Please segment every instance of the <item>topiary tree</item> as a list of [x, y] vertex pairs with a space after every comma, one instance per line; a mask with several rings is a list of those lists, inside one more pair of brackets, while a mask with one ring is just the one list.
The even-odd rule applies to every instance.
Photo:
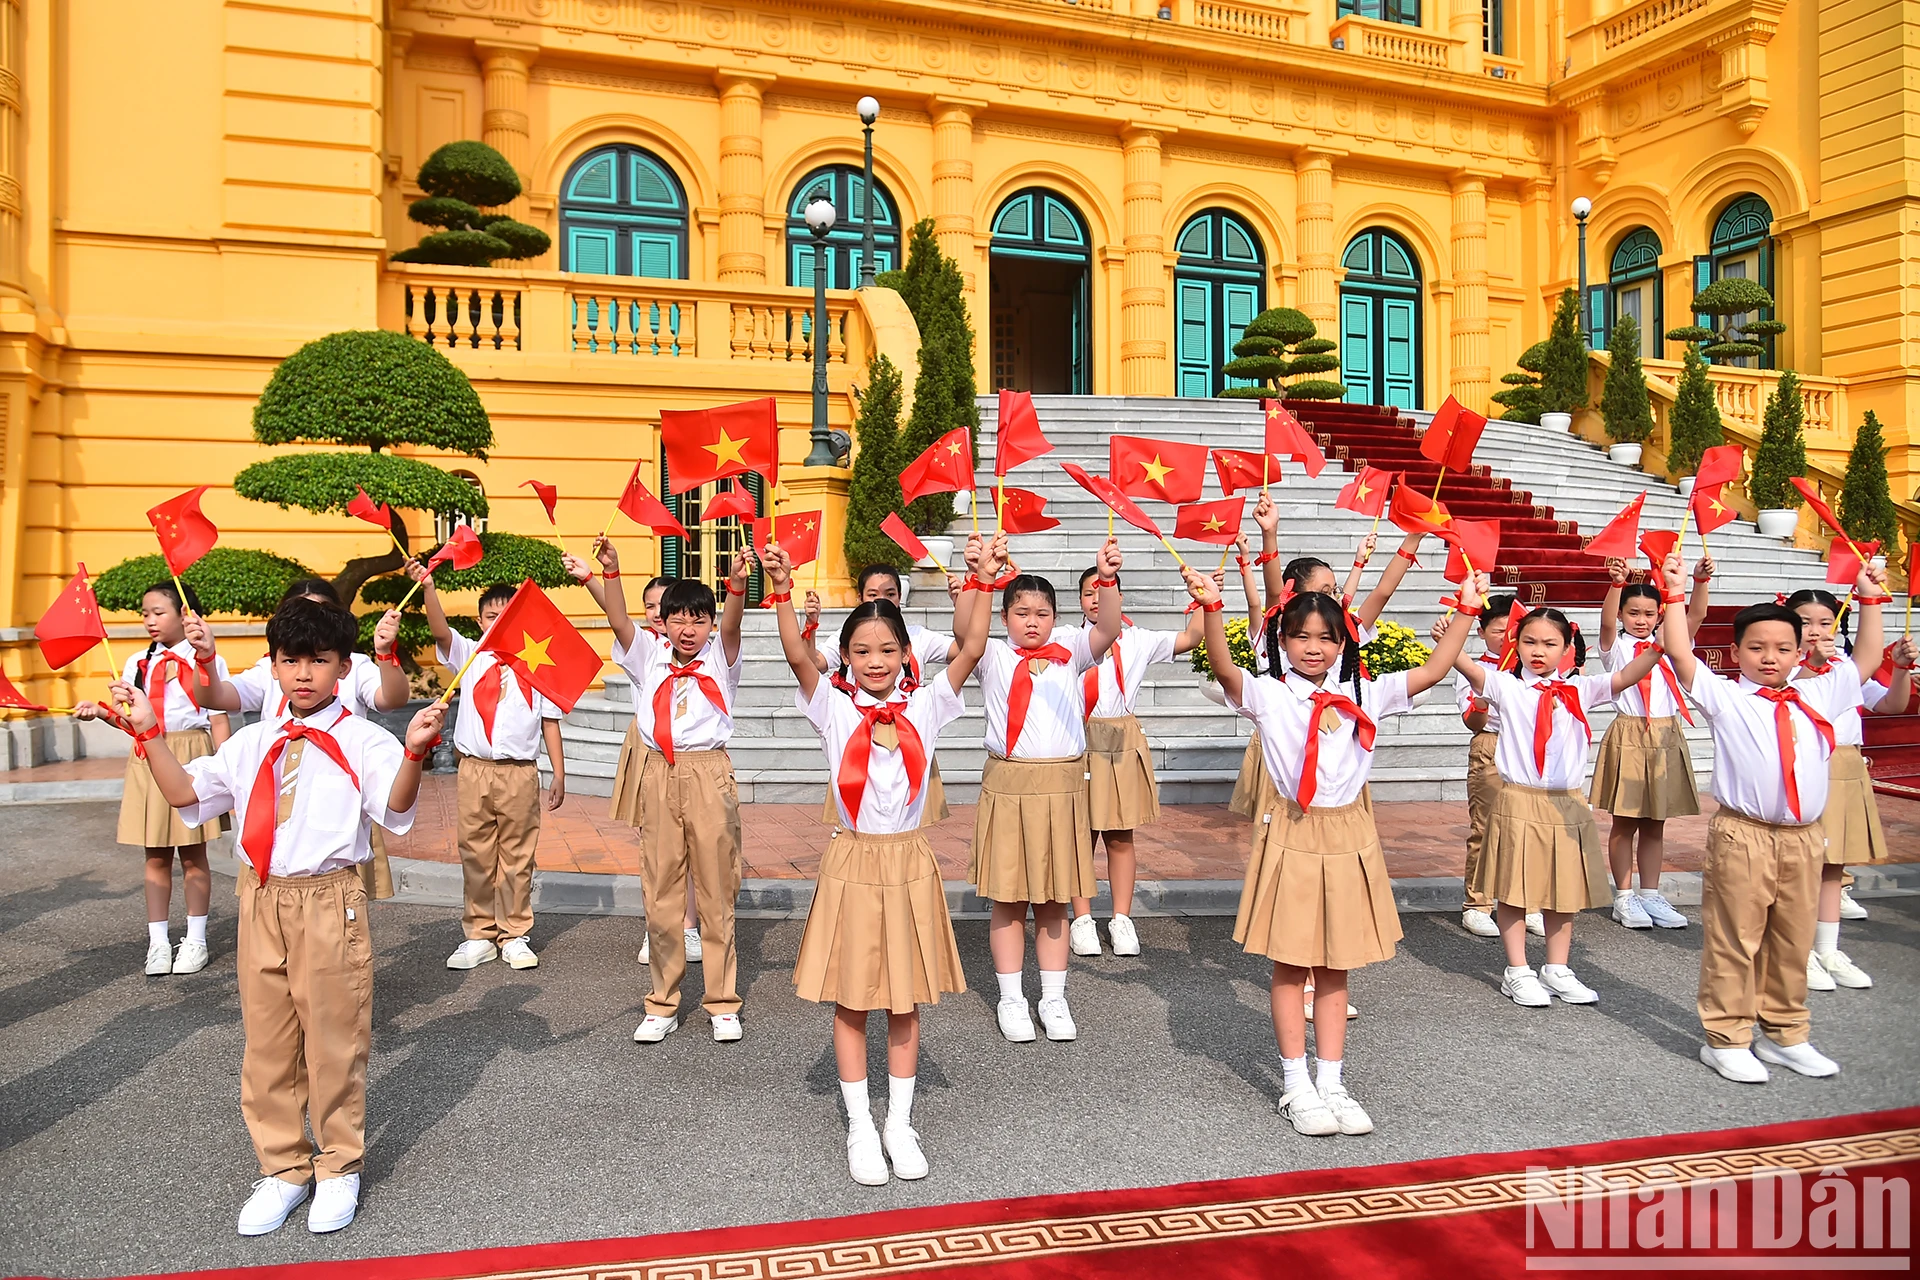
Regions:
[[1790, 370], [1782, 373], [1764, 411], [1762, 433], [1750, 471], [1749, 494], [1758, 509], [1797, 509], [1804, 503], [1801, 494], [1791, 483], [1792, 478], [1804, 476], [1807, 464], [1803, 433], [1804, 408], [1796, 375]]
[[[962, 425], [967, 426], [977, 462], [979, 420], [973, 362], [974, 334], [966, 311], [964, 279], [957, 264], [941, 252], [934, 235], [932, 218], [918, 221], [911, 230], [907, 261], [899, 276], [899, 292], [916, 320], [921, 338], [913, 408], [905, 430], [898, 434], [890, 463], [897, 502], [897, 478], [902, 468], [939, 438]], [[916, 534], [943, 534], [955, 515], [954, 495], [934, 493], [905, 507], [904, 518]]]
[[1640, 357], [1640, 339], [1636, 320], [1627, 314], [1619, 319], [1609, 340], [1610, 367], [1604, 384], [1600, 410], [1608, 438], [1618, 443], [1643, 443], [1653, 434], [1654, 422]]
[[462, 141], [444, 144], [429, 157], [418, 172], [417, 183], [428, 195], [408, 205], [408, 218], [414, 222], [443, 229], [427, 235], [416, 246], [391, 254], [391, 261], [487, 268], [494, 260], [535, 258], [547, 252], [551, 239], [539, 229], [502, 214], [482, 212], [486, 208], [504, 206], [520, 196], [523, 184], [510, 163], [496, 150], [481, 142]]
[[1885, 462], [1886, 448], [1880, 423], [1873, 411], [1867, 411], [1850, 452], [1837, 512], [1843, 527], [1856, 542], [1878, 541], [1891, 562], [1897, 552], [1899, 527]]
[[1236, 358], [1224, 365], [1221, 372], [1228, 377], [1252, 380], [1254, 385], [1224, 388], [1219, 395], [1226, 398], [1333, 400], [1344, 398], [1347, 387], [1335, 380], [1311, 376], [1338, 370], [1337, 343], [1317, 336], [1316, 324], [1298, 309], [1278, 307], [1263, 311], [1248, 323], [1232, 349]]
[[1735, 318], [1775, 307], [1774, 296], [1756, 281], [1742, 278], [1725, 278], [1713, 282], [1695, 294], [1690, 309], [1717, 323], [1685, 326], [1668, 331], [1669, 340], [1701, 345], [1702, 355], [1715, 363], [1731, 363], [1742, 358], [1763, 358], [1769, 353], [1763, 339], [1784, 332], [1788, 326], [1777, 320], [1755, 319], [1735, 324]]
[[1503, 420], [1538, 424], [1542, 413], [1546, 411], [1540, 380], [1547, 344], [1543, 341], [1530, 347], [1518, 357], [1516, 371], [1502, 376], [1501, 382], [1510, 389], [1493, 394], [1492, 402], [1504, 406]]
[[886, 564], [903, 570], [911, 564], [911, 557], [880, 530], [881, 521], [901, 507], [896, 443], [899, 432], [902, 380], [898, 368], [883, 354], [868, 366], [868, 385], [859, 395], [859, 412], [855, 424], [856, 450], [852, 468], [843, 548], [849, 569], [855, 572], [870, 564]]
[[1566, 289], [1560, 296], [1540, 361], [1541, 365], [1539, 382], [1542, 412], [1569, 413], [1588, 404], [1588, 349], [1580, 327], [1578, 299], [1574, 290]]
[[1725, 444], [1721, 419], [1705, 362], [1695, 345], [1689, 343], [1683, 350], [1683, 367], [1674, 404], [1670, 412], [1670, 444], [1667, 463], [1671, 475], [1690, 475], [1697, 469], [1705, 450]]
[[[182, 582], [198, 596], [206, 612], [260, 618], [269, 617], [280, 603], [287, 587], [297, 580], [316, 576], [313, 571], [296, 561], [263, 551], [216, 546], [181, 575]], [[126, 559], [94, 579], [95, 593], [103, 609], [138, 612], [144, 592], [154, 584], [168, 580], [168, 568], [162, 555], [156, 554]]]

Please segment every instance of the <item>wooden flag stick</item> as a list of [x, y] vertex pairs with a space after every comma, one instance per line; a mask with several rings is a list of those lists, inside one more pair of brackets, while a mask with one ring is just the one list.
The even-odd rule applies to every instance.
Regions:
[[177, 573], [169, 573], [175, 587], [181, 613], [183, 617], [193, 616], [193, 611], [188, 602], [188, 597], [183, 585]]
[[484, 649], [480, 646], [477, 646], [455, 675], [452, 681], [437, 701], [442, 706], [450, 705], [450, 700], [468, 670]]
[[1263, 438], [1263, 476], [1262, 491], [1263, 497], [1268, 496], [1270, 477], [1271, 453], [1265, 450]]
[[1164, 534], [1161, 534], [1160, 540], [1173, 556], [1180, 567], [1184, 569], [1186, 567], [1186, 563], [1177, 550]]
[[415, 580], [409, 590], [393, 608], [398, 611], [403, 611], [407, 604], [419, 590], [422, 585], [421, 580]]
[[1004, 511], [1005, 479], [1004, 475], [997, 477], [996, 519], [995, 526], [996, 537], [1001, 533], [1003, 525]]
[[1218, 572], [1223, 573], [1228, 556], [1232, 549], [1232, 543], [1223, 545]]
[[605, 540], [610, 534], [611, 528], [621, 511], [617, 503], [616, 507], [603, 528], [600, 538]]
[[1439, 471], [1430, 501], [1437, 505], [1447, 468], [1443, 464]]
[[970, 500], [969, 505], [972, 520], [974, 536], [978, 537], [981, 533], [977, 507], [977, 487], [969, 491]]
[[[107, 635], [105, 621], [101, 618], [101, 642], [106, 654], [112, 674], [111, 678], [115, 680], [119, 679], [123, 671], [115, 657], [111, 643]], [[130, 701], [120, 703], [122, 715], [130, 715], [131, 709]], [[90, 592], [93, 588], [90, 579], [87, 584]], [[184, 592], [180, 597], [184, 608]]]
[[1377, 535], [1378, 526], [1386, 508], [1386, 501], [1383, 499], [1381, 510], [1377, 512], [1370, 527], [1369, 536], [1371, 538]]

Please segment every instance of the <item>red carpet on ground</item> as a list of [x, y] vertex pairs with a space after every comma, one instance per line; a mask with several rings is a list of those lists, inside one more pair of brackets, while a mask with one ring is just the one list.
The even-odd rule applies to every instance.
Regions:
[[1210, 1280], [1265, 1280], [1297, 1270], [1318, 1280], [1378, 1280], [1610, 1271], [1822, 1272], [1906, 1270], [1911, 1257], [1911, 1188], [1920, 1177], [1920, 1107], [1788, 1124], [1123, 1191], [1006, 1200], [712, 1231], [380, 1259], [186, 1273], [203, 1280], [792, 1280], [820, 1278], [947, 1276], [977, 1280], [1086, 1277], [1135, 1280], [1179, 1274]]

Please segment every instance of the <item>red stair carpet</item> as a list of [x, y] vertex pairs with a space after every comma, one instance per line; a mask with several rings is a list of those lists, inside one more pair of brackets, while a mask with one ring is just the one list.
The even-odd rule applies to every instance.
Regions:
[[[1788, 1124], [1147, 1189], [1006, 1200], [704, 1232], [384, 1259], [189, 1273], [203, 1280], [809, 1280], [928, 1276], [967, 1280], [1148, 1280], [1155, 1277], [1207, 1280], [1462, 1278], [1604, 1271], [1756, 1273], [1813, 1270], [1826, 1274], [1908, 1269], [1912, 1187], [1920, 1177], [1920, 1107]], [[1364, 1141], [1317, 1139], [1338, 1151], [1364, 1155]], [[1277, 1133], [1275, 1143], [1308, 1141]]]

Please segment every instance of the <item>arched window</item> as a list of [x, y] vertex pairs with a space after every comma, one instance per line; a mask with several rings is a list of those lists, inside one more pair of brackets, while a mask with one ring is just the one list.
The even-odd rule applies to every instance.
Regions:
[[[486, 532], [488, 525], [487, 517], [470, 515], [462, 512], [436, 512], [434, 528], [437, 541], [444, 543], [453, 536], [454, 530], [460, 527], [469, 527], [477, 534]], [[457, 478], [464, 481], [484, 498], [484, 488], [479, 478], [469, 471], [457, 470], [451, 473]]]
[[1419, 263], [1408, 244], [1395, 233], [1381, 228], [1368, 228], [1351, 240], [1341, 259], [1345, 274], [1340, 289], [1340, 380], [1346, 384], [1348, 402], [1422, 408], [1421, 349], [1422, 287]]
[[[854, 288], [859, 281], [866, 211], [863, 171], [850, 165], [833, 165], [814, 170], [797, 185], [789, 203], [786, 236], [788, 251], [787, 284], [812, 289], [815, 242], [804, 218], [807, 205], [819, 195], [829, 199], [835, 210], [836, 224], [827, 237], [827, 288]], [[895, 269], [900, 263], [900, 223], [896, 205], [886, 188], [877, 179], [874, 185], [875, 273]]]
[[1382, 21], [1418, 27], [1421, 21], [1419, 0], [1338, 0], [1337, 15], [1341, 17], [1355, 15]]
[[653, 154], [625, 143], [596, 148], [576, 162], [567, 175], [561, 190], [561, 270], [581, 273], [688, 279], [687, 246], [688, 202], [675, 174]]
[[1245, 327], [1264, 307], [1264, 256], [1257, 235], [1243, 220], [1226, 210], [1210, 209], [1189, 218], [1175, 241], [1179, 256], [1175, 274], [1176, 316], [1176, 393], [1181, 396], [1213, 396], [1229, 385], [1246, 385], [1245, 380], [1227, 378], [1220, 372]]
[[[1773, 244], [1770, 232], [1773, 215], [1765, 199], [1749, 193], [1733, 200], [1720, 214], [1711, 234], [1709, 254], [1695, 259], [1695, 290], [1720, 279], [1743, 278], [1757, 281], [1770, 293], [1774, 293]], [[1773, 335], [1754, 338], [1767, 348], [1763, 358], [1744, 357], [1732, 363], [1748, 367], [1775, 368], [1775, 345]], [[1733, 328], [1738, 329], [1744, 322], [1774, 319], [1775, 308], [1764, 308], [1760, 311], [1728, 318]], [[1696, 323], [1707, 324], [1709, 317], [1696, 317]]]
[[990, 257], [990, 324], [995, 388], [1058, 394], [1085, 394], [1092, 391], [1090, 319], [1091, 240], [1084, 218], [1067, 198], [1044, 188], [1027, 188], [1006, 199], [993, 218]]
[[1650, 229], [1642, 226], [1628, 233], [1617, 245], [1611, 257], [1604, 304], [1598, 310], [1604, 322], [1594, 336], [1595, 347], [1606, 347], [1611, 329], [1622, 316], [1632, 316], [1640, 334], [1640, 352], [1643, 357], [1658, 357], [1664, 348], [1664, 306], [1659, 260], [1662, 249], [1658, 236]]

